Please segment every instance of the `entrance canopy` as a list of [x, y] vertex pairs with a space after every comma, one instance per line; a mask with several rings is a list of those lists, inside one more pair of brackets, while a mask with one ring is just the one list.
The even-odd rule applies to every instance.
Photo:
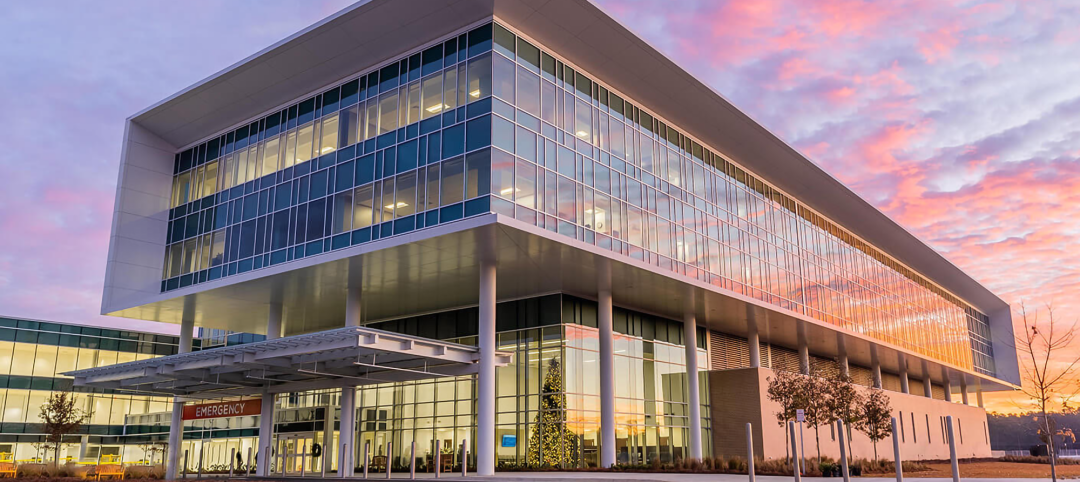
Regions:
[[[292, 392], [473, 374], [478, 370], [479, 349], [475, 347], [362, 327], [345, 327], [331, 330], [94, 368], [64, 373], [73, 377], [77, 386], [172, 395], [190, 399], [199, 399]], [[496, 352], [496, 367], [511, 363], [511, 352]]]

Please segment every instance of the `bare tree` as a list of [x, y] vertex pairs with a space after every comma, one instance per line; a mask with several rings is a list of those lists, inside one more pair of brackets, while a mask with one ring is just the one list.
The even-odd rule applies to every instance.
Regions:
[[1039, 414], [1040, 436], [1046, 434], [1049, 461], [1052, 480], [1056, 482], [1056, 450], [1053, 437], [1056, 427], [1051, 418], [1052, 407], [1054, 403], [1065, 404], [1080, 391], [1080, 383], [1075, 375], [1074, 370], [1080, 362], [1080, 351], [1072, 347], [1076, 338], [1077, 322], [1065, 327], [1056, 320], [1053, 306], [1047, 304], [1047, 315], [1045, 321], [1040, 321], [1038, 311], [1029, 314], [1022, 302], [1019, 308], [1024, 331], [1016, 335], [1016, 348], [1020, 353], [1023, 381], [1021, 390], [1030, 400]]
[[829, 396], [826, 398], [830, 413], [829, 423], [834, 423], [839, 420], [844, 422], [844, 428], [847, 432], [846, 439], [849, 457], [854, 455], [851, 449], [851, 429], [862, 417], [863, 396], [852, 381], [851, 377], [837, 372], [829, 378]]
[[883, 389], [871, 388], [863, 400], [861, 408], [861, 416], [856, 425], [859, 431], [867, 435], [873, 444], [874, 450], [874, 460], [878, 460], [877, 442], [890, 435], [891, 431], [890, 423], [891, 413], [890, 399], [885, 393]]
[[802, 405], [804, 412], [805, 423], [814, 430], [815, 442], [817, 449], [817, 464], [821, 464], [820, 435], [820, 426], [833, 422], [831, 406], [829, 401], [830, 393], [830, 383], [825, 379], [826, 374], [818, 369], [812, 369], [811, 375], [800, 376], [802, 382], [800, 386]]
[[59, 454], [65, 436], [76, 433], [88, 416], [87, 412], [77, 407], [77, 401], [75, 396], [67, 392], [58, 392], [52, 394], [49, 398], [40, 408], [40, 417], [43, 423], [43, 430], [45, 434], [45, 442], [54, 452], [54, 463], [59, 467]]
[[780, 411], [775, 413], [778, 424], [782, 427], [785, 434], [785, 453], [789, 453], [790, 444], [788, 438], [787, 422], [795, 420], [796, 416], [796, 410], [803, 407], [803, 400], [804, 396], [801, 390], [802, 381], [799, 375], [792, 372], [781, 370], [776, 370], [773, 377], [768, 377], [767, 399], [780, 404]]

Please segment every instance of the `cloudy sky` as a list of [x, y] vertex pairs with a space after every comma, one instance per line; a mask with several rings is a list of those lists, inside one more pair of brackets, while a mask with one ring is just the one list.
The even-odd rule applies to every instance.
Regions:
[[[1038, 307], [1053, 302], [1059, 318], [1070, 323], [1080, 315], [1076, 294], [1080, 281], [1080, 84], [1080, 2], [970, 1], [935, 0], [871, 1], [856, 0], [638, 1], [602, 0], [599, 4], [636, 32], [1008, 301]], [[186, 2], [144, 1], [76, 2], [0, 2], [0, 176], [6, 181], [0, 192], [0, 314], [137, 328], [147, 325], [98, 316], [123, 121], [127, 116], [346, 6], [349, 1], [196, 1]], [[1006, 397], [988, 398], [988, 408], [1015, 409]]]

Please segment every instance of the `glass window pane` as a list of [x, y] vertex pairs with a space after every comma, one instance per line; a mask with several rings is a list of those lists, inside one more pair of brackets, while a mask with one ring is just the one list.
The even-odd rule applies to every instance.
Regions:
[[211, 266], [217, 266], [223, 264], [225, 243], [225, 231], [221, 230], [213, 233], [213, 243], [210, 256], [211, 262]]
[[441, 205], [443, 206], [459, 202], [463, 200], [463, 187], [464, 161], [461, 157], [449, 160], [442, 163]]
[[457, 107], [457, 75], [458, 69], [450, 68], [443, 73], [444, 78], [443, 83], [443, 102], [446, 109]]
[[491, 54], [486, 54], [468, 61], [468, 85], [467, 89], [469, 101], [476, 100], [487, 96], [491, 94], [491, 84], [492, 80], [491, 71]]
[[416, 212], [416, 172], [414, 171], [397, 177], [397, 187], [396, 206], [395, 213], [396, 217], [400, 217], [412, 215]]
[[492, 82], [494, 95], [508, 102], [512, 103], [515, 98], [514, 93], [515, 89], [514, 87], [516, 72], [516, 68], [513, 62], [501, 56], [492, 56], [493, 67]]
[[503, 197], [511, 200], [515, 199], [514, 178], [514, 169], [515, 159], [513, 155], [504, 152], [496, 149], [491, 151], [490, 169], [491, 167], [491, 192], [495, 193]]
[[373, 188], [371, 184], [357, 188], [354, 192], [355, 207], [353, 213], [353, 229], [357, 229], [366, 227], [372, 225], [373, 203], [372, 196], [373, 192]]
[[428, 168], [427, 177], [427, 202], [426, 209], [432, 209], [439, 206], [440, 196], [439, 197], [440, 165], [435, 163]]
[[[536, 168], [533, 164], [520, 160], [516, 161], [516, 181], [514, 187], [514, 193], [516, 202], [520, 205], [530, 208], [535, 208], [536, 194]], [[501, 194], [502, 190], [497, 191]], [[493, 171], [494, 169], [494, 160], [493, 162]], [[493, 174], [493, 182], [495, 177]]]
[[203, 197], [211, 195], [218, 191], [218, 178], [219, 174], [218, 169], [218, 161], [209, 162], [205, 167], [205, 172], [202, 184], [202, 192], [201, 196]]
[[311, 159], [312, 153], [313, 139], [314, 129], [313, 124], [307, 124], [299, 129], [297, 136], [296, 159], [297, 164]]
[[[403, 106], [399, 118], [399, 126], [404, 126], [420, 120], [420, 82], [414, 82], [407, 87], [407, 98], [402, 99]], [[403, 96], [406, 95], [406, 87], [401, 90]]]
[[353, 193], [351, 190], [339, 193], [335, 196], [334, 205], [334, 212], [332, 230], [332, 234], [337, 234], [351, 230], [353, 216], [352, 212], [353, 206]]
[[491, 153], [490, 149], [485, 149], [468, 154], [466, 158], [466, 168], [467, 172], [466, 177], [467, 186], [466, 193], [466, 198], [469, 199], [488, 194], [491, 183]]
[[34, 364], [28, 361], [34, 360], [37, 345], [26, 343], [14, 343], [13, 360], [17, 360], [11, 366], [10, 374], [14, 375], [31, 376], [33, 372]]
[[540, 104], [540, 77], [519, 66], [517, 72], [517, 107], [534, 116], [540, 117], [541, 113]]
[[382, 200], [379, 204], [382, 208], [381, 221], [388, 221], [394, 219], [394, 213], [395, 203], [394, 199], [395, 189], [395, 181], [392, 177], [383, 181], [382, 186]]
[[326, 154], [335, 151], [338, 147], [339, 127], [338, 114], [334, 113], [323, 117], [321, 121], [320, 144], [320, 155]]
[[386, 133], [397, 129], [398, 125], [398, 117], [397, 113], [398, 105], [398, 93], [395, 91], [380, 96], [379, 101], [379, 121], [378, 134]]
[[442, 101], [443, 90], [442, 87], [442, 74], [436, 74], [422, 80], [422, 115], [424, 119], [429, 118], [442, 112], [445, 107]]

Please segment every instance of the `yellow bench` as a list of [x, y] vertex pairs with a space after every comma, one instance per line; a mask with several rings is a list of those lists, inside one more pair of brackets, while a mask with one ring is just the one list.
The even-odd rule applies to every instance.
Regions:
[[17, 475], [17, 467], [13, 459], [13, 454], [9, 453], [0, 453], [0, 477], [8, 475], [14, 479]]
[[111, 477], [123, 480], [125, 476], [125, 468], [118, 455], [105, 455], [101, 457], [95, 471], [96, 477], [99, 481], [103, 477]]

